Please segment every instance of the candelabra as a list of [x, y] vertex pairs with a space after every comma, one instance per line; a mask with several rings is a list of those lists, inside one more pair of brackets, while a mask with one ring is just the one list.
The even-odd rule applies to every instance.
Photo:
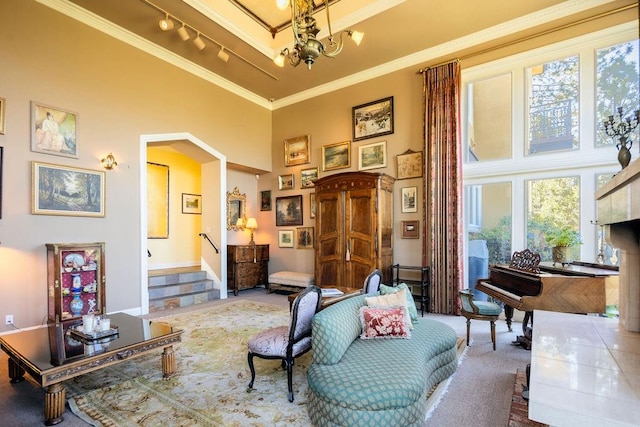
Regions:
[[635, 130], [640, 121], [640, 110], [636, 110], [630, 115], [623, 119], [623, 107], [617, 107], [617, 114], [611, 115], [603, 123], [605, 132], [609, 137], [618, 138], [618, 142], [616, 146], [618, 149], [618, 160], [623, 169], [627, 167], [631, 159], [631, 155], [630, 150], [634, 141], [628, 139], [629, 134]]

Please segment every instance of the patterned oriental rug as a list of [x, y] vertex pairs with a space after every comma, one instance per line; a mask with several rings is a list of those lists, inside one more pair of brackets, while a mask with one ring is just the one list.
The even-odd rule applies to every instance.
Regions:
[[[160, 351], [78, 377], [65, 383], [69, 405], [74, 413], [92, 425], [109, 427], [116, 426], [310, 426], [306, 410], [307, 392], [306, 372], [311, 359], [311, 352], [295, 360], [293, 384], [295, 401], [290, 404], [287, 399], [287, 377], [278, 360], [254, 359], [256, 371], [254, 389], [250, 394], [246, 392], [250, 377], [247, 359], [247, 341], [264, 328], [288, 324], [289, 309], [273, 305], [240, 300], [197, 311], [155, 319], [185, 330], [182, 342], [174, 347], [176, 354], [176, 374], [167, 380], [162, 379]], [[446, 384], [432, 390], [429, 400], [434, 407], [446, 388]], [[458, 346], [460, 357], [465, 347], [463, 342]]]

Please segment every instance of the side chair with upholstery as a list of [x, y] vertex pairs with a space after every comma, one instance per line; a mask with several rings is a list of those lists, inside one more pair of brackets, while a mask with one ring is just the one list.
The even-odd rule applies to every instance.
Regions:
[[382, 273], [378, 269], [374, 269], [367, 277], [364, 282], [363, 293], [365, 294], [378, 292], [382, 281]]
[[466, 345], [469, 346], [470, 338], [470, 327], [471, 319], [490, 321], [491, 335], [494, 352], [496, 349], [496, 343], [495, 322], [501, 313], [502, 309], [500, 305], [492, 302], [474, 300], [473, 293], [470, 289], [465, 289], [458, 292], [461, 300], [461, 313], [466, 319], [467, 330]]
[[248, 362], [251, 373], [251, 380], [248, 386], [247, 392], [252, 391], [255, 378], [255, 370], [253, 360], [254, 356], [266, 359], [281, 359], [283, 368], [287, 369], [288, 387], [288, 401], [293, 402], [292, 372], [295, 358], [305, 353], [311, 349], [311, 337], [312, 319], [315, 313], [319, 310], [321, 302], [321, 291], [319, 287], [312, 285], [304, 289], [292, 303], [289, 325], [267, 329], [259, 333], [250, 339], [248, 343]]

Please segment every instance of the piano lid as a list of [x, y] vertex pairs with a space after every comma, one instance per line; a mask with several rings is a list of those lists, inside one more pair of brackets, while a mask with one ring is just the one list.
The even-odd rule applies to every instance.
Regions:
[[554, 266], [552, 262], [542, 262], [539, 266], [542, 271], [554, 274], [582, 276], [600, 277], [603, 276], [616, 276], [619, 274], [618, 267], [601, 264], [600, 264], [575, 261], [562, 267], [558, 263]]

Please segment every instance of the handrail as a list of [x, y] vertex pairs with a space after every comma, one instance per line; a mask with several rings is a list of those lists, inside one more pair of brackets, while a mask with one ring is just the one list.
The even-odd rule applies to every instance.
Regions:
[[149, 250], [147, 248], [147, 256], [150, 257], [152, 256]]
[[216, 252], [217, 253], [219, 253], [219, 249], [218, 248], [214, 243], [209, 237], [206, 233], [199, 233], [199, 237], [200, 236], [207, 240], [212, 246]]

